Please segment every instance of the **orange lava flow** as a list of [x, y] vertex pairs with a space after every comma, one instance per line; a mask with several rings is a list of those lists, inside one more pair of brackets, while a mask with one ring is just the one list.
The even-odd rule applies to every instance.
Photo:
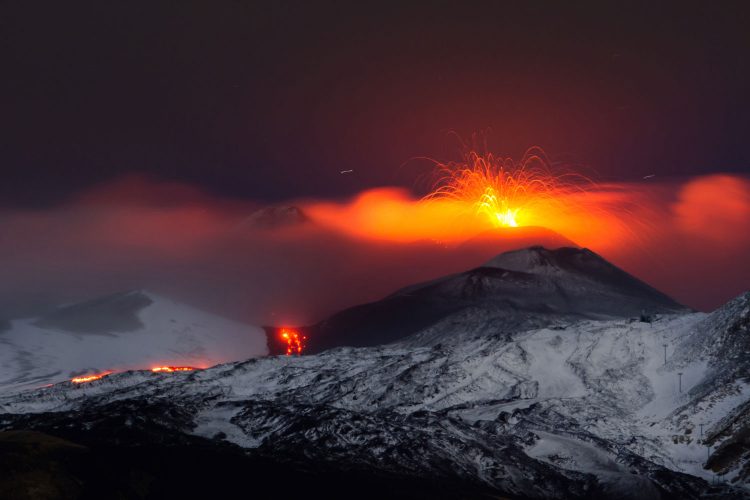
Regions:
[[90, 375], [75, 377], [71, 379], [71, 382], [77, 384], [85, 383], [101, 379], [106, 376], [113, 372], [109, 371], [98, 374]]
[[150, 370], [153, 372], [167, 372], [169, 373], [174, 372], [178, 372], [193, 371], [197, 369], [195, 367], [183, 366], [158, 366], [160, 367], [155, 367]]
[[307, 337], [302, 335], [294, 329], [286, 328], [282, 328], [279, 335], [282, 342], [286, 343], [286, 355], [290, 356], [294, 354], [301, 355], [304, 349], [304, 343], [307, 339]]

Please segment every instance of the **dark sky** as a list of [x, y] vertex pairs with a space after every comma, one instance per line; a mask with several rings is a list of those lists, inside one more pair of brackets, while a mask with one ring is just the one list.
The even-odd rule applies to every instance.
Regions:
[[[415, 156], [450, 157], [458, 147], [449, 130], [468, 138], [475, 131], [485, 132], [492, 150], [517, 156], [530, 145], [542, 145], [553, 157], [587, 164], [607, 179], [627, 180], [655, 172], [662, 176], [748, 171], [750, 163], [747, 141], [750, 131], [750, 15], [738, 2], [665, 3], [603, 2], [426, 2], [299, 2], [3, 2], [0, 11], [0, 83], [1, 165], [0, 202], [5, 206], [51, 206], [83, 189], [125, 173], [142, 172], [198, 185], [215, 194], [272, 201], [301, 196], [343, 196], [380, 184], [413, 185], [416, 167], [400, 165]], [[337, 171], [352, 168], [355, 174], [342, 177]]]

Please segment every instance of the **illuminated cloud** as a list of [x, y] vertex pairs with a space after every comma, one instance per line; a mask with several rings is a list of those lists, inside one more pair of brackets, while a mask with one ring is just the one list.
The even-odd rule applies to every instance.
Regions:
[[736, 176], [724, 175], [711, 175], [690, 180], [681, 187], [678, 200], [672, 207], [678, 229], [694, 237], [709, 239], [720, 245], [746, 245], [750, 239], [750, 180]]
[[131, 177], [100, 186], [53, 210], [0, 212], [4, 232], [0, 255], [6, 269], [0, 285], [1, 318], [29, 314], [54, 304], [134, 288], [145, 288], [239, 320], [256, 323], [293, 325], [315, 321], [344, 307], [379, 298], [405, 285], [480, 265], [496, 253], [537, 243], [551, 246], [573, 244], [589, 247], [614, 263], [691, 306], [708, 310], [744, 290], [750, 282], [750, 267], [745, 256], [750, 253], [748, 179], [723, 175], [696, 178], [683, 182], [600, 184], [565, 195], [566, 210], [538, 211], [538, 224], [545, 227], [494, 228], [487, 218], [479, 216], [461, 200], [420, 200], [402, 189], [386, 188], [364, 191], [350, 201], [313, 200], [290, 202], [303, 210], [305, 223], [259, 228], [248, 222], [260, 206], [256, 203], [215, 198], [189, 186]]

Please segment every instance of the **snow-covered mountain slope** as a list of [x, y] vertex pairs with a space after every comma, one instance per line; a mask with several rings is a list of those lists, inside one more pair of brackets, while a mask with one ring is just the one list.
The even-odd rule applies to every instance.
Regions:
[[[537, 246], [501, 254], [479, 268], [405, 288], [379, 301], [347, 309], [305, 330], [310, 340], [310, 352], [319, 352], [335, 346], [368, 346], [392, 342], [429, 328], [439, 330], [437, 337], [461, 338], [542, 327], [586, 318], [595, 319], [631, 317], [647, 313], [688, 313], [688, 309], [634, 277], [614, 266], [590, 250], [570, 247], [551, 250]], [[464, 317], [485, 318], [473, 331], [466, 330]]]
[[267, 354], [266, 336], [262, 329], [232, 321], [207, 313], [149, 292], [131, 291], [66, 306], [40, 318], [11, 321], [0, 334], [0, 390], [38, 387], [45, 384], [62, 381], [77, 375], [112, 370], [140, 369], [163, 365], [186, 365], [203, 367], [222, 362], [246, 359]]
[[[747, 425], [750, 388], [746, 380], [750, 292], [711, 314], [695, 313], [656, 316], [651, 323], [631, 319], [583, 320], [566, 324], [423, 346], [408, 341], [372, 348], [337, 348], [314, 356], [258, 358], [191, 373], [162, 375], [141, 371], [116, 374], [78, 387], [68, 383], [0, 398], [0, 429], [34, 429], [52, 433], [108, 431], [127, 428], [156, 436], [167, 430], [235, 444], [251, 452], [283, 458], [293, 463], [439, 479], [452, 478], [516, 498], [746, 498], [748, 483]], [[470, 314], [461, 318], [464, 328], [477, 328]]]

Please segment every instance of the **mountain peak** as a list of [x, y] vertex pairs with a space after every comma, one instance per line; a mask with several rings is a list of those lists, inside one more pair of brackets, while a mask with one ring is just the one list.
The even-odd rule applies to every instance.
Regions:
[[242, 224], [243, 226], [262, 229], [271, 229], [292, 226], [308, 222], [310, 219], [300, 208], [290, 205], [274, 205], [259, 209], [246, 218]]
[[541, 279], [552, 279], [570, 295], [577, 295], [583, 290], [587, 289], [597, 295], [616, 295], [626, 299], [637, 298], [643, 304], [644, 308], [652, 312], [685, 311], [689, 309], [632, 275], [614, 265], [596, 253], [586, 248], [563, 247], [552, 250], [539, 246], [534, 246], [504, 253], [493, 258], [480, 269], [494, 269], [531, 274]]
[[[664, 314], [687, 313], [689, 309], [585, 248], [564, 247], [552, 250], [539, 246], [502, 253], [478, 268], [407, 287], [379, 301], [349, 308], [306, 330], [310, 339], [310, 351], [315, 352], [339, 345], [362, 346], [392, 342], [420, 332], [415, 341], [428, 343], [450, 341], [484, 335], [505, 333], [583, 319], [603, 319], [637, 317], [644, 312]], [[461, 323], [462, 329], [457, 333], [452, 325]]]
[[598, 255], [587, 248], [563, 247], [551, 250], [539, 245], [511, 251], [499, 254], [486, 263], [483, 267], [498, 268], [512, 271], [536, 273], [552, 269], [562, 269], [569, 268], [571, 264], [578, 263], [579, 266], [584, 263], [589, 266], [594, 265], [603, 265], [609, 267], [614, 267]]

